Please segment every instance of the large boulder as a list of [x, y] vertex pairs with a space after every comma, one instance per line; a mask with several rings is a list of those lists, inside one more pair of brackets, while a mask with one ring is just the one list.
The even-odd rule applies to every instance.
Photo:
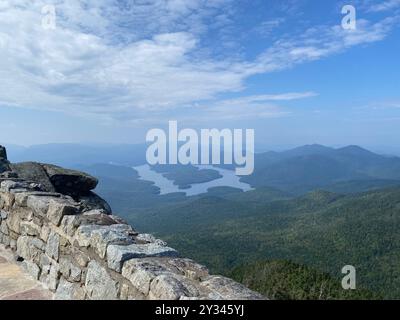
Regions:
[[56, 190], [43, 167], [40, 163], [32, 162], [22, 162], [24, 163], [11, 164], [11, 169], [17, 174], [19, 178], [41, 184], [45, 191], [50, 192], [55, 192]]
[[42, 164], [42, 166], [46, 172], [50, 180], [56, 191], [67, 195], [76, 196], [88, 194], [91, 190], [95, 189], [99, 181], [94, 177], [86, 173], [74, 170], [66, 169], [58, 166], [47, 164]]
[[83, 172], [63, 168], [58, 166], [33, 162], [22, 162], [24, 163], [10, 164], [12, 171], [16, 173], [18, 177], [28, 181], [36, 182], [42, 185], [45, 191], [50, 192], [57, 192], [75, 197], [84, 196], [88, 196], [93, 202], [97, 202], [98, 206], [103, 207], [102, 201], [93, 197], [90, 191], [96, 187], [98, 183], [97, 179]]
[[67, 169], [54, 165], [35, 162], [26, 162], [11, 164], [7, 159], [6, 149], [0, 145], [0, 178], [17, 178], [37, 184], [39, 189], [50, 193], [60, 193], [74, 198], [82, 208], [83, 212], [94, 210], [98, 210], [105, 214], [112, 214], [111, 208], [106, 201], [92, 191], [98, 185], [98, 180], [94, 177], [86, 173], [75, 170]]
[[103, 213], [107, 214], [111, 214], [112, 210], [109, 204], [103, 199], [99, 196], [93, 192], [89, 192], [79, 196], [77, 200], [82, 207], [84, 212], [94, 210], [99, 210]]

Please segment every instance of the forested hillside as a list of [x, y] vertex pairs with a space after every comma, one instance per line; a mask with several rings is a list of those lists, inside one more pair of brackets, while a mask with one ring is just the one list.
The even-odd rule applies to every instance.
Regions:
[[272, 261], [262, 261], [243, 265], [235, 268], [230, 272], [230, 276], [250, 288], [263, 294], [271, 299], [278, 300], [333, 300], [356, 299], [380, 299], [380, 296], [362, 288], [357, 288], [354, 290], [344, 290], [341, 285], [341, 281], [326, 273], [320, 272], [308, 267], [283, 260], [276, 260]]
[[[253, 262], [264, 259], [286, 259], [313, 267], [339, 278], [342, 266], [349, 264], [356, 267], [360, 285], [386, 297], [400, 297], [400, 236], [398, 232], [400, 225], [400, 187], [352, 195], [343, 195], [322, 191], [317, 191], [295, 199], [271, 201], [266, 203], [252, 200], [253, 191], [243, 194], [235, 200], [216, 196], [190, 200], [172, 205], [165, 205], [148, 209], [134, 209], [125, 217], [141, 230], [155, 232], [183, 253], [207, 264], [213, 271], [227, 273], [233, 268], [247, 262]], [[249, 201], [244, 200], [248, 194]]]

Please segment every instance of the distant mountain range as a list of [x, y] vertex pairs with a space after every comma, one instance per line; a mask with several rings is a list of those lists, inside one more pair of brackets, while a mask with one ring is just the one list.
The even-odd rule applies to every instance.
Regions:
[[146, 145], [143, 144], [131, 145], [126, 144], [122, 145], [111, 145], [65, 144], [44, 144], [42, 145], [35, 145], [28, 147], [24, 147], [12, 145], [6, 145], [8, 152], [10, 161], [14, 162], [35, 161], [73, 167], [81, 165], [86, 165], [102, 163], [113, 163], [121, 165], [133, 166], [146, 163]]
[[341, 192], [347, 189], [349, 183], [353, 185], [355, 191], [363, 191], [367, 183], [369, 188], [387, 186], [400, 184], [400, 158], [379, 155], [357, 146], [352, 146], [336, 149], [318, 145], [308, 145], [282, 152], [268, 152], [255, 155], [255, 170], [252, 175], [243, 177], [242, 181], [250, 184], [254, 187], [268, 186], [294, 193], [299, 194], [319, 188]]
[[[380, 155], [357, 146], [349, 146], [341, 148], [333, 148], [315, 144], [300, 147], [281, 152], [272, 151], [255, 154], [255, 172], [249, 176], [244, 176], [241, 180], [256, 188], [265, 187], [272, 187], [295, 195], [299, 195], [319, 188], [335, 192], [357, 192], [398, 185], [400, 184], [400, 157]], [[12, 146], [8, 147], [9, 158], [14, 162], [31, 161], [37, 161], [75, 168], [81, 168], [96, 164], [111, 164], [125, 166], [136, 166], [145, 164], [146, 145], [95, 145], [73, 144], [47, 144], [28, 147]], [[161, 166], [154, 169], [164, 173], [179, 186], [184, 187], [191, 184], [218, 178], [218, 173], [193, 170], [189, 167], [181, 166]], [[221, 165], [228, 169], [234, 169], [234, 166]]]

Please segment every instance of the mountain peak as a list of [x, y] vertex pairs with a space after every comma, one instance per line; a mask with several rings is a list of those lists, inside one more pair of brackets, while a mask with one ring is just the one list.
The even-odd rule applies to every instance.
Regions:
[[292, 150], [302, 150], [306, 151], [327, 152], [327, 151], [329, 152], [333, 150], [334, 149], [320, 144], [309, 144], [305, 145], [298, 147]]
[[315, 154], [328, 154], [333, 152], [335, 150], [332, 148], [328, 147], [318, 144], [310, 144], [302, 146], [289, 150], [285, 151], [282, 153], [288, 156], [301, 156]]
[[356, 145], [350, 145], [345, 147], [337, 149], [338, 152], [349, 154], [358, 155], [363, 155], [361, 154], [370, 155], [376, 155], [376, 154], [368, 150]]

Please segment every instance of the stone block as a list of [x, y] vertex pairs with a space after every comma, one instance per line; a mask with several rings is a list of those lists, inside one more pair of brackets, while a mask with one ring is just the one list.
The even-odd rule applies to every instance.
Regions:
[[95, 300], [114, 300], [118, 298], [118, 291], [119, 289], [118, 284], [100, 264], [94, 260], [91, 260], [88, 266], [85, 283], [86, 291], [90, 299]]
[[48, 239], [45, 252], [48, 257], [57, 261], [58, 261], [59, 257], [60, 243], [60, 236], [56, 233], [52, 231], [51, 231]]
[[68, 282], [67, 280], [62, 277], [61, 278], [55, 294], [55, 300], [84, 300], [86, 294], [84, 288], [80, 285], [82, 284]]
[[47, 217], [54, 225], [59, 226], [61, 222], [63, 217], [69, 215], [74, 215], [78, 213], [78, 210], [77, 206], [70, 202], [62, 199], [53, 199], [51, 200], [50, 200], [47, 213]]
[[131, 259], [135, 258], [158, 257], [176, 257], [180, 254], [174, 249], [153, 243], [149, 243], [147, 244], [116, 245], [112, 244], [108, 246], [107, 251], [107, 259], [108, 267], [120, 273], [124, 262]]

